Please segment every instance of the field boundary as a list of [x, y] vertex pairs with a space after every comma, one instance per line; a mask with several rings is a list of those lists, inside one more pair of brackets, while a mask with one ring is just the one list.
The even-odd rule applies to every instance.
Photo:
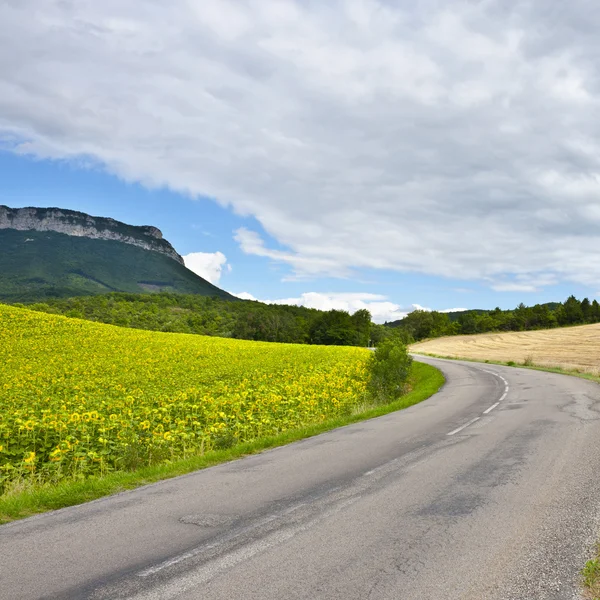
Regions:
[[0, 525], [40, 513], [76, 505], [196, 471], [311, 437], [358, 422], [381, 416], [404, 409], [430, 398], [444, 385], [445, 379], [440, 370], [432, 366], [417, 362], [413, 364], [410, 380], [412, 388], [407, 394], [388, 404], [366, 407], [362, 412], [287, 431], [274, 436], [270, 436], [239, 444], [229, 449], [211, 451], [204, 454], [172, 462], [143, 468], [136, 471], [112, 473], [104, 477], [93, 476], [81, 481], [69, 481], [54, 485], [40, 485], [0, 498]]
[[566, 369], [555, 366], [541, 366], [533, 364], [527, 364], [524, 362], [491, 360], [483, 360], [463, 357], [420, 352], [413, 351], [409, 349], [411, 355], [467, 362], [482, 364], [493, 364], [517, 368], [522, 368], [567, 375], [589, 380], [600, 384], [600, 376], [596, 376], [592, 374], [582, 372], [577, 369]]

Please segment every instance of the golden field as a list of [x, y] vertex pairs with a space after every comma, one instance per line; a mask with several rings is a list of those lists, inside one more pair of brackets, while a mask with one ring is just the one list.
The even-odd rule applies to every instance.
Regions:
[[544, 367], [557, 367], [568, 370], [576, 370], [598, 376], [600, 372], [600, 323], [573, 327], [534, 331], [480, 334], [474, 335], [444, 337], [413, 344], [410, 349], [416, 353], [431, 354], [448, 357], [521, 363], [525, 362]]
[[369, 352], [359, 348], [278, 344], [127, 329], [0, 305], [0, 493], [24, 478], [42, 482], [75, 479], [179, 459], [348, 414], [364, 403]]

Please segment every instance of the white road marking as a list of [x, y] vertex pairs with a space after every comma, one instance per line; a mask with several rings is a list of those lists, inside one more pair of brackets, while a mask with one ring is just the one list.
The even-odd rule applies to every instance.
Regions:
[[499, 405], [499, 401], [498, 401], [483, 412], [483, 414], [487, 414], [490, 412]]
[[[218, 546], [218, 542], [210, 545], [199, 546], [187, 552], [174, 557], [144, 570], [136, 574], [140, 577], [149, 577], [167, 568], [194, 557]], [[277, 514], [268, 516], [252, 526], [243, 530], [243, 533], [246, 533], [252, 529], [256, 529], [268, 524], [280, 518], [304, 507], [307, 503], [299, 503]], [[336, 491], [339, 487], [335, 487], [332, 491]]]
[[465, 424], [454, 430], [448, 433], [447, 435], [450, 436], [454, 435], [458, 433], [467, 427], [474, 423], [480, 419], [480, 417], [475, 417]]
[[[507, 380], [501, 375], [493, 371], [485, 369], [480, 369], [483, 371], [501, 379], [505, 385], [503, 393], [499, 400], [483, 412], [484, 415], [488, 414], [498, 406], [507, 396], [510, 388]], [[471, 420], [465, 424], [458, 428], [452, 431], [447, 434], [449, 436], [455, 435], [480, 419], [480, 417], [476, 417]]]
[[[141, 592], [133, 596], [128, 596], [129, 600], [169, 600], [180, 596], [191, 589], [196, 589], [224, 571], [250, 559], [254, 556], [281, 544], [306, 531], [347, 508], [358, 501], [359, 497], [352, 497], [344, 500], [305, 523], [284, 529], [273, 531], [262, 538], [246, 544], [239, 548], [229, 551], [220, 557], [216, 557], [190, 571], [185, 577], [171, 581], [147, 591]], [[207, 547], [199, 546], [194, 553], [190, 552], [137, 574], [142, 577], [148, 577], [168, 567], [198, 555], [202, 549], [206, 551]], [[220, 545], [216, 542], [211, 548]]]

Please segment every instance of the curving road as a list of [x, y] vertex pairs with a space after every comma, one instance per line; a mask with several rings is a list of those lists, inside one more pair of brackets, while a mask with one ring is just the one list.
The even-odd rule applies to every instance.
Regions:
[[529, 600], [577, 598], [578, 572], [600, 531], [600, 386], [584, 380], [530, 370], [421, 358], [443, 370], [448, 382], [436, 396], [410, 409], [343, 428], [278, 449], [84, 505], [50, 513], [0, 527], [0, 599], [9, 600], [78, 598], [155, 600], [184, 599], [260, 599]]

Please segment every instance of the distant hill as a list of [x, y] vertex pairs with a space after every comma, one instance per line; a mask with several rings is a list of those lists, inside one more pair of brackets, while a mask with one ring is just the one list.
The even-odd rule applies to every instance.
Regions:
[[466, 312], [467, 312], [480, 315], [485, 313], [489, 311], [487, 311], [482, 309], [470, 309], [467, 311], [453, 311], [445, 313], [446, 314], [447, 314], [451, 322], [455, 321], [462, 315]]
[[212, 296], [233, 300], [237, 299], [184, 267], [183, 260], [158, 229], [150, 226], [136, 227], [110, 219], [95, 217], [78, 212], [54, 208], [34, 208], [14, 209], [0, 205], [0, 302], [33, 302], [48, 299], [116, 292], [149, 293], [161, 291]]
[[[451, 322], [458, 321], [459, 317], [471, 314], [480, 316], [492, 312], [491, 310], [479, 309], [470, 309], [462, 311], [451, 311], [442, 314], [446, 314]], [[547, 307], [549, 311], [556, 311], [562, 304], [558, 302], [548, 302], [540, 305], [540, 306]], [[397, 327], [402, 325], [403, 319], [402, 319], [384, 323], [386, 327]]]
[[[451, 322], [456, 321], [459, 317], [467, 312], [469, 313], [482, 314], [488, 312], [482, 309], [470, 309], [466, 311], [453, 311], [444, 313], [442, 314], [446, 314]], [[402, 325], [403, 319], [399, 319], [391, 322], [386, 322], [385, 325], [387, 327], [397, 327]]]

